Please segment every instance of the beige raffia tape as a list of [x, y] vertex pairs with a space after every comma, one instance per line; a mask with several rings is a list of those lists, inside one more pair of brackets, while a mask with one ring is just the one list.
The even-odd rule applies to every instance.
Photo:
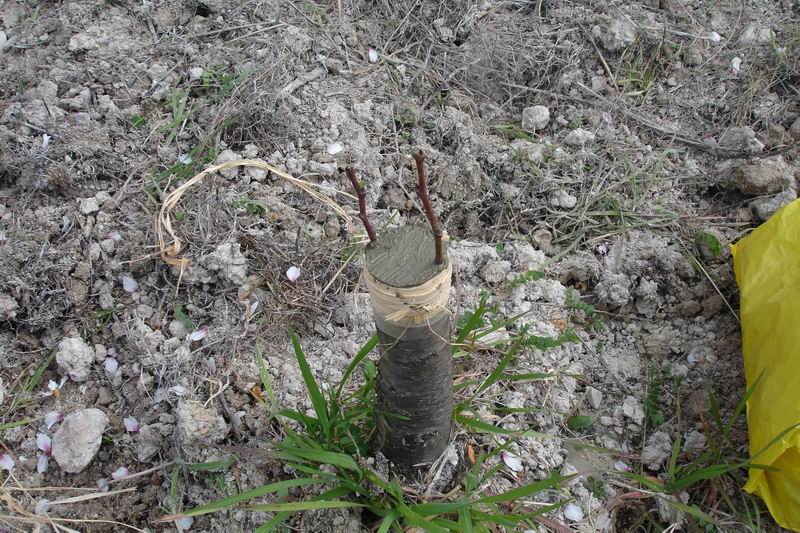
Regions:
[[428, 281], [416, 287], [406, 288], [393, 287], [380, 282], [365, 269], [365, 275], [372, 302], [374, 313], [387, 321], [400, 326], [415, 326], [423, 324], [436, 317], [449, 312], [449, 304], [452, 270], [452, 262], [448, 259], [448, 265], [443, 271]]

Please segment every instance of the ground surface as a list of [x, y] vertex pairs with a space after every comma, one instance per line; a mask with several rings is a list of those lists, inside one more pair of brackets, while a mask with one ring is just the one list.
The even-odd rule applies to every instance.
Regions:
[[[145, 475], [113, 482], [112, 489], [135, 489], [93, 501], [51, 505], [49, 516], [119, 522], [153, 530], [175, 530], [177, 523], [155, 524], [162, 516], [285, 476], [279, 462], [244, 461], [219, 472], [186, 472], [171, 480], [170, 461], [210, 461], [277, 437], [260, 400], [257, 352], [262, 353], [281, 406], [310, 408], [287, 335], [287, 325], [297, 329], [318, 379], [333, 384], [374, 328], [351, 232], [332, 209], [273, 174], [254, 168], [226, 170], [189, 189], [173, 212], [174, 228], [192, 265], [182, 274], [159, 258], [153, 223], [165, 195], [211, 162], [256, 157], [322, 188], [354, 217], [356, 205], [340, 166], [352, 163], [365, 183], [373, 224], [421, 222], [409, 155], [419, 147], [427, 153], [433, 202], [449, 235], [458, 274], [452, 304], [459, 314], [474, 307], [484, 289], [499, 316], [523, 315], [511, 330], [527, 325], [532, 333], [553, 338], [573, 328], [582, 340], [543, 351], [531, 347], [515, 361], [519, 371], [553, 373], [558, 377], [496, 391], [503, 406], [542, 408], [540, 413], [482, 414], [503, 428], [527, 428], [624, 452], [626, 465], [654, 476], [662, 474], [675, 438], [682, 436], [688, 458], [703, 448], [711, 388], [726, 416], [743, 394], [736, 288], [727, 246], [796, 195], [800, 29], [796, 3], [671, 0], [638, 2], [516, 1], [478, 2], [388, 1], [18, 2], [0, 1], [0, 280], [0, 442], [16, 463], [3, 485], [24, 511], [46, 513], [40, 499], [54, 501], [91, 491], [120, 467]], [[628, 502], [614, 497], [628, 490], [622, 480], [603, 476], [569, 486], [583, 518], [553, 512], [552, 519], [584, 532], [666, 527], [683, 519], [648, 500]], [[559, 471], [582, 470], [585, 460], [562, 440], [524, 438], [512, 446], [524, 469], [500, 473], [491, 483], [506, 488]], [[191, 530], [250, 531], [266, 516], [238, 511], [197, 518]], [[355, 531], [375, 525], [355, 514], [295, 522], [303, 530]], [[461, 374], [489, 372], [499, 356], [491, 351], [459, 364]], [[36, 434], [54, 436], [54, 460], [39, 474]], [[742, 529], [736, 515], [710, 504], [722, 530]], [[492, 440], [460, 432], [456, 453], [463, 457], [463, 441], [490, 448]], [[591, 416], [592, 426], [576, 432], [565, 423], [573, 414]], [[98, 532], [122, 527], [88, 521], [70, 526]], [[79, 449], [67, 451], [68, 429], [87, 440]], [[49, 411], [81, 417], [47, 425]], [[733, 439], [744, 452], [747, 436], [739, 425]], [[125, 417], [137, 418], [139, 432], [126, 432]], [[531, 269], [545, 277], [513, 283]], [[286, 279], [291, 265], [301, 270], [295, 283]], [[7, 525], [30, 531], [30, 523], [9, 521]], [[613, 470], [617, 456], [600, 467]]]

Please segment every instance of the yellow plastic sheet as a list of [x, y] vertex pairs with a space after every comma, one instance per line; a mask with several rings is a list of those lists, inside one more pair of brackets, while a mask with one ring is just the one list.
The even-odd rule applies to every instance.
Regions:
[[775, 466], [779, 471], [751, 469], [744, 490], [762, 497], [776, 522], [785, 528], [800, 532], [800, 428], [792, 429], [770, 447], [770, 442], [787, 429], [800, 422], [800, 200], [796, 200], [779, 211], [764, 224], [732, 247], [736, 279], [740, 290], [740, 308], [745, 374], [748, 390], [764, 372], [747, 403], [750, 453], [754, 463]]

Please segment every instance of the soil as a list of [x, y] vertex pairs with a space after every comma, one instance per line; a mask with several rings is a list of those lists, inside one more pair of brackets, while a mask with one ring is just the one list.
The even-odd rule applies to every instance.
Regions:
[[[193, 524], [156, 521], [166, 515], [285, 477], [283, 466], [254, 452], [279, 434], [261, 399], [258, 353], [262, 354], [280, 406], [311, 409], [286, 329], [296, 329], [317, 379], [331, 387], [375, 328], [361, 275], [363, 229], [348, 227], [329, 206], [260, 168], [229, 168], [190, 188], [171, 214], [188, 268], [162, 262], [153, 223], [165, 196], [211, 163], [254, 157], [318, 186], [357, 219], [357, 205], [342, 167], [355, 166], [366, 189], [370, 218], [375, 228], [423, 222], [411, 153], [425, 151], [432, 203], [447, 233], [455, 272], [452, 305], [456, 317], [475, 308], [483, 290], [497, 316], [521, 316], [510, 329], [557, 339], [572, 329], [580, 340], [519, 353], [514, 371], [548, 373], [556, 377], [491, 389], [499, 406], [542, 409], [498, 416], [488, 401], [480, 415], [506, 429], [534, 429], [558, 439], [526, 437], [509, 447], [523, 467], [494, 477], [485, 490], [497, 491], [560, 472], [632, 467], [661, 477], [676, 437], [696, 444], [710, 419], [709, 390], [726, 418], [744, 393], [735, 284], [728, 245], [796, 196], [800, 131], [800, 16], [796, 2], [668, 0], [639, 2], [366, 0], [283, 2], [118, 0], [31, 3], [0, 0], [0, 246], [0, 443], [16, 462], [3, 488], [28, 513], [95, 522], [64, 523], [79, 530], [115, 531], [127, 524], [143, 530], [252, 531], [269, 515], [236, 510], [196, 518]], [[633, 530], [645, 509], [654, 509], [664, 527], [686, 520], [670, 507], [646, 501], [620, 503], [625, 484], [608, 475], [578, 478], [568, 488], [575, 505], [547, 516], [578, 531]], [[54, 435], [62, 421], [48, 427], [47, 413], [69, 414], [92, 408], [108, 417], [98, 453], [80, 473], [66, 473], [55, 459], [40, 473], [36, 434]], [[366, 531], [376, 524], [356, 512], [298, 514], [293, 523], [302, 531]], [[501, 355], [490, 349], [457, 364], [457, 375], [488, 375]], [[498, 443], [458, 429], [447, 470], [463, 459], [465, 442], [487, 451]], [[84, 502], [42, 505], [97, 489], [99, 479], [126, 492]], [[240, 454], [234, 466], [211, 472], [172, 468], [171, 463], [213, 461]], [[590, 457], [563, 438], [573, 438], [620, 453]], [[566, 422], [575, 415], [590, 416], [592, 426], [580, 431]], [[746, 450], [746, 428], [740, 422], [732, 435], [738, 449]], [[32, 523], [7, 521], [8, 530], [28, 530]], [[111, 479], [120, 467], [142, 475]], [[126, 430], [126, 417], [136, 418], [138, 431]], [[286, 275], [293, 265], [301, 274], [292, 282]], [[726, 531], [744, 527], [723, 519]]]

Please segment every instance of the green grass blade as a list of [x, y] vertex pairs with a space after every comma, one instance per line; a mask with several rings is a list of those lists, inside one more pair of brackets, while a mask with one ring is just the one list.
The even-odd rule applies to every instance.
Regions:
[[377, 334], [370, 338], [367, 342], [359, 351], [348, 366], [341, 380], [335, 396], [340, 397], [344, 387], [352, 374], [361, 362], [378, 344], [380, 340], [379, 336]]
[[410, 506], [411, 510], [423, 517], [452, 514], [457, 512], [462, 509], [470, 506], [472, 502], [465, 500], [461, 500], [463, 501], [438, 503], [423, 503]]
[[670, 506], [674, 508], [682, 511], [688, 514], [706, 522], [710, 524], [716, 524], [715, 520], [710, 516], [702, 511], [694, 505], [688, 505], [681, 502], [676, 501], [672, 500], [665, 500]]
[[479, 302], [475, 310], [470, 315], [466, 323], [461, 329], [453, 345], [454, 350], [461, 346], [465, 340], [470, 334], [481, 326], [482, 322], [482, 318], [486, 311], [486, 306], [488, 298], [488, 293], [482, 292]]
[[394, 523], [398, 517], [398, 515], [396, 512], [392, 511], [384, 517], [384, 518], [381, 522], [380, 526], [377, 531], [377, 533], [387, 533], [391, 528]]
[[575, 477], [574, 475], [564, 476], [556, 474], [551, 474], [548, 478], [514, 489], [505, 492], [497, 495], [485, 497], [479, 500], [480, 503], [488, 504], [508, 502], [534, 494], [545, 490], [554, 489], [560, 486], [563, 482]]
[[675, 475], [678, 456], [680, 452], [681, 442], [681, 436], [682, 435], [678, 434], [673, 444], [672, 451], [667, 472], [671, 479]]
[[352, 508], [365, 506], [362, 504], [346, 501], [332, 500], [327, 501], [312, 501], [290, 502], [267, 504], [249, 504], [242, 507], [249, 510], [268, 512], [292, 512], [321, 509]]
[[328, 415], [326, 402], [318, 386], [309, 366], [298, 337], [293, 330], [290, 331], [292, 343], [299, 366], [314, 409], [320, 422], [324, 434], [329, 438], [330, 432], [330, 428], [328, 422]]
[[221, 460], [202, 463], [189, 463], [185, 465], [190, 471], [206, 471], [225, 470], [238, 461], [237, 457], [233, 456], [230, 456]]
[[473, 526], [470, 512], [470, 508], [463, 508], [458, 510], [459, 523], [464, 533], [473, 533]]
[[319, 450], [281, 447], [280, 451], [277, 455], [281, 457], [287, 457], [291, 459], [297, 459], [315, 462], [322, 464], [328, 464], [354, 471], [360, 470], [358, 465], [352, 456], [340, 453]]
[[257, 364], [259, 369], [259, 373], [262, 385], [270, 401], [269, 410], [270, 417], [274, 414], [277, 409], [278, 404], [271, 381], [262, 353], [261, 349], [258, 345], [255, 352]]
[[496, 367], [478, 388], [475, 394], [478, 394], [499, 380], [505, 369], [519, 350], [524, 334], [517, 338], [509, 349], [504, 355]]
[[745, 410], [747, 402], [752, 395], [762, 379], [763, 379], [765, 370], [762, 370], [752, 385], [748, 388], [743, 396], [737, 404], [732, 415], [725, 426], [723, 434], [723, 439], [727, 437], [736, 421], [743, 411]]
[[479, 433], [489, 433], [503, 435], [514, 435], [518, 433], [516, 431], [497, 427], [491, 424], [479, 419], [465, 416], [459, 413], [455, 415], [455, 421]]
[[273, 483], [246, 491], [217, 501], [209, 504], [199, 506], [192, 509], [183, 511], [178, 517], [192, 517], [219, 511], [242, 503], [251, 499], [259, 497], [286, 489], [309, 485], [321, 485], [330, 481], [323, 479], [301, 478]]

